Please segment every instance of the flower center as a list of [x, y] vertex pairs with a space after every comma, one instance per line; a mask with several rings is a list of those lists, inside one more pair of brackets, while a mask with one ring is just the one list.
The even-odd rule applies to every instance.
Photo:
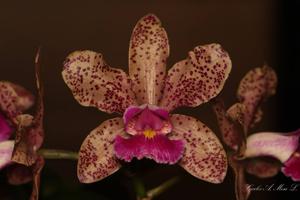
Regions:
[[131, 106], [128, 108], [126, 110], [123, 117], [125, 124], [125, 130], [128, 134], [133, 135], [139, 134], [144, 135], [148, 140], [148, 138], [152, 138], [157, 135], [164, 134], [164, 135], [170, 133], [172, 130], [172, 125], [169, 119], [169, 113], [165, 110], [156, 106], [150, 105], [145, 105], [147, 104], [140, 106]]
[[148, 139], [149, 139], [153, 138], [156, 134], [157, 133], [153, 130], [151, 129], [147, 129], [143, 131], [144, 136]]

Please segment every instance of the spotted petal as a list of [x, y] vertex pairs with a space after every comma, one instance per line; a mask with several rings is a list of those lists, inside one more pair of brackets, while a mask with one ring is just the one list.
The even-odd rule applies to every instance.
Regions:
[[11, 157], [14, 146], [14, 141], [10, 140], [7, 141], [1, 142], [0, 143], [0, 170], [6, 166], [11, 163]]
[[41, 78], [39, 56], [39, 50], [36, 55], [35, 62], [35, 68], [36, 82], [38, 93], [38, 102], [36, 107], [36, 111], [34, 117], [25, 114], [23, 115], [19, 115], [16, 119], [18, 122], [15, 141], [15, 146], [12, 158], [13, 161], [24, 165], [29, 166], [33, 165], [38, 157], [37, 151], [41, 146], [43, 142], [44, 137], [43, 122], [44, 117], [43, 90], [43, 86]]
[[123, 70], [109, 67], [104, 60], [102, 54], [91, 51], [77, 51], [70, 54], [66, 59], [64, 63], [64, 68], [62, 72], [62, 75], [65, 82], [71, 90], [76, 100], [83, 106], [93, 106], [105, 112], [112, 113], [116, 112], [123, 113], [128, 106], [135, 105], [135, 98], [133, 93], [131, 90], [131, 83], [127, 75]]
[[42, 122], [43, 118], [41, 114], [41, 118], [34, 118], [33, 120], [33, 117], [29, 115], [21, 115], [17, 118], [19, 122], [16, 132], [15, 145], [15, 146], [12, 158], [13, 161], [24, 165], [29, 166], [33, 165], [35, 163], [38, 156], [37, 151], [41, 146], [42, 145], [44, 136], [43, 126]]
[[0, 110], [5, 114], [12, 120], [19, 114], [33, 105], [34, 99], [31, 93], [29, 92], [24, 88], [18, 85], [8, 82], [6, 82], [0, 81]]
[[31, 166], [35, 161], [37, 157], [36, 153], [37, 147], [36, 143], [40, 143], [40, 137], [36, 137], [35, 130], [36, 132], [36, 130], [33, 125], [33, 117], [30, 115], [25, 114], [23, 115], [19, 115], [17, 119], [18, 123], [18, 126], [16, 132], [15, 144], [14, 151], [12, 157], [12, 161], [21, 164], [28, 166]]
[[83, 143], [80, 149], [79, 154], [79, 158], [77, 168], [77, 174], [80, 182], [85, 183], [90, 183], [98, 181], [110, 175], [115, 172], [120, 168], [120, 164], [114, 154], [113, 144], [115, 137], [119, 134], [123, 134], [124, 130], [124, 126], [122, 118], [114, 118], [104, 122], [90, 133], [86, 138]]
[[[271, 95], [275, 94], [276, 90], [277, 82], [277, 78], [276, 74], [273, 69], [267, 66], [262, 66], [264, 67], [254, 69], [248, 72], [245, 76], [241, 81], [237, 93], [237, 97], [241, 103], [245, 104], [244, 125], [245, 132], [253, 122], [256, 122], [261, 119], [257, 116], [262, 115], [260, 110], [259, 109], [260, 104], [267, 99]], [[260, 114], [257, 115], [258, 110]]]
[[295, 152], [298, 147], [299, 144], [300, 130], [287, 134], [270, 132], [262, 132], [251, 135], [247, 138], [247, 147], [245, 153], [245, 157], [249, 158], [253, 157], [266, 156], [270, 156], [276, 158], [283, 163], [289, 159], [291, 155]]
[[152, 104], [157, 105], [159, 98], [161, 97], [166, 69], [166, 60], [169, 55], [169, 47], [167, 34], [161, 24], [160, 20], [153, 14], [150, 14], [145, 16], [137, 22], [132, 34], [130, 42], [129, 53], [129, 73], [131, 78], [133, 82], [133, 89], [136, 95], [139, 104]]
[[236, 122], [240, 122], [238, 123], [243, 124], [244, 122], [245, 108], [244, 104], [240, 103], [236, 103], [234, 104], [228, 109], [226, 113], [231, 119], [232, 120]]
[[189, 52], [188, 58], [177, 63], [168, 71], [163, 96], [160, 103], [160, 107], [164, 107], [169, 111], [181, 106], [185, 106], [194, 107], [206, 102], [207, 102], [218, 94], [222, 89], [231, 70], [231, 61], [228, 55], [219, 44], [209, 44], [211, 45], [198, 46], [192, 51]]
[[214, 101], [213, 102], [213, 109], [216, 115], [221, 134], [223, 142], [232, 149], [236, 150], [243, 145], [244, 137], [242, 134], [241, 135], [237, 127], [228, 117], [226, 113], [224, 104], [221, 100], [217, 99]]
[[221, 144], [218, 139], [212, 131], [205, 125], [201, 122], [193, 118], [188, 116], [175, 114], [171, 116], [171, 120], [173, 124], [174, 129], [170, 136], [171, 139], [183, 139], [185, 142], [185, 151], [182, 158], [179, 163], [185, 170], [194, 176], [200, 179], [213, 183], [221, 183], [226, 175], [227, 167], [227, 163], [226, 154]]

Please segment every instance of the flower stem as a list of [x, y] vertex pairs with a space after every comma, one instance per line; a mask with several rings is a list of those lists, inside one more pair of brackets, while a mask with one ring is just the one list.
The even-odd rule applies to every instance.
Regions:
[[146, 196], [147, 194], [146, 195], [146, 190], [144, 185], [142, 181], [142, 180], [135, 176], [132, 180], [133, 182], [134, 189], [138, 198], [139, 199], [140, 199]]
[[166, 181], [157, 187], [152, 189], [147, 192], [147, 195], [149, 199], [153, 199], [152, 198], [157, 196], [161, 194], [171, 187], [179, 181], [181, 179], [178, 177], [174, 177]]
[[77, 160], [78, 158], [78, 153], [76, 152], [69, 151], [65, 150], [49, 149], [42, 149], [38, 151], [39, 155], [43, 156], [46, 159], [62, 159]]
[[147, 193], [143, 196], [138, 196], [137, 194], [137, 200], [151, 200], [155, 197], [156, 197], [164, 192], [178, 182], [180, 179], [179, 177], [175, 177], [168, 180], [160, 185], [146, 192]]

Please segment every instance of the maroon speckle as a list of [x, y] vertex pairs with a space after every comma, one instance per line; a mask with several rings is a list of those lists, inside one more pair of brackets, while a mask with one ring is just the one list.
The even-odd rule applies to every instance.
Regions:
[[[227, 53], [225, 52], [220, 53], [220, 45], [213, 44], [209, 45], [196, 47], [193, 51], [189, 52], [189, 57], [185, 60], [178, 62], [170, 69], [166, 78], [166, 81], [162, 99], [160, 105], [171, 110], [177, 107], [184, 106], [189, 106], [194, 107], [206, 102], [217, 95], [222, 89], [231, 69], [231, 62]], [[225, 69], [224, 65], [229, 66]]]

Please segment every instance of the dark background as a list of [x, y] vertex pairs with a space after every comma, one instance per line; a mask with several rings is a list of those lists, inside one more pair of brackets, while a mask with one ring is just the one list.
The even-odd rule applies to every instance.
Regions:
[[[198, 45], [216, 42], [221, 44], [229, 53], [233, 64], [233, 70], [222, 94], [228, 106], [235, 102], [235, 94], [239, 81], [248, 70], [267, 63], [278, 72], [279, 82], [277, 93], [264, 106], [264, 120], [254, 131], [290, 131], [299, 128], [299, 75], [299, 1], [239, 0], [218, 1], [214, 0], [156, 1], [99, 1], [74, 1], [1, 1], [0, 8], [0, 80], [8, 80], [22, 85], [31, 91], [36, 92], [35, 86], [33, 60], [37, 47], [42, 46], [42, 60], [45, 94], [46, 115], [45, 120], [46, 137], [44, 147], [77, 151], [87, 134], [99, 124], [112, 116], [92, 108], [81, 107], [75, 100], [61, 77], [62, 62], [69, 53], [75, 50], [89, 49], [103, 53], [106, 60], [111, 66], [124, 68], [127, 72], [128, 44], [132, 29], [139, 18], [150, 12], [155, 14], [161, 19], [169, 37], [171, 52], [168, 62], [169, 68], [176, 62], [185, 58], [189, 50]], [[98, 183], [90, 185], [79, 184], [76, 175], [76, 163], [72, 161], [58, 161], [49, 160], [43, 173], [42, 194], [43, 199], [134, 199], [130, 179], [123, 170]], [[179, 167], [158, 165], [148, 161], [141, 161], [125, 167], [144, 181], [148, 189], [175, 175], [183, 175], [183, 180], [167, 192], [156, 199], [160, 200], [173, 199], [234, 199], [233, 178], [230, 170], [223, 184], [214, 185], [195, 179]], [[1, 172], [0, 183], [0, 199], [26, 199], [32, 186], [13, 187], [6, 184], [4, 172]], [[184, 108], [176, 111], [180, 113], [188, 113], [200, 119], [207, 124], [217, 133], [216, 121], [207, 103], [195, 109]], [[296, 199], [296, 192], [254, 192], [249, 199]], [[249, 183], [278, 184], [282, 183], [291, 184], [290, 180], [279, 173], [275, 178], [259, 180], [249, 176]]]

